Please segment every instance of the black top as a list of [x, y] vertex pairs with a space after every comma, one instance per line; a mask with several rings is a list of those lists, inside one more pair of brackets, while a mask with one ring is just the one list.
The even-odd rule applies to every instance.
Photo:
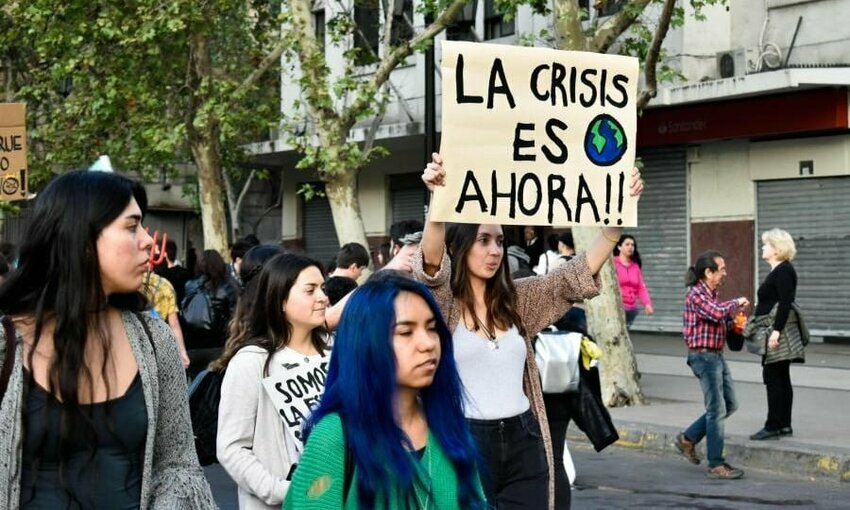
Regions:
[[758, 301], [754, 315], [767, 315], [778, 304], [773, 329], [779, 331], [783, 329], [786, 323], [792, 304], [795, 299], [797, 283], [797, 274], [792, 264], [787, 261], [783, 261], [770, 272], [758, 289], [757, 293]]
[[23, 447], [20, 503], [22, 509], [81, 509], [86, 508], [135, 509], [140, 507], [142, 476], [148, 420], [141, 379], [138, 373], [124, 396], [104, 402], [80, 406], [82, 411], [94, 423], [95, 435], [92, 439], [81, 433], [72, 434], [70, 450], [60, 468], [60, 446], [61, 404], [55, 397], [47, 392], [26, 373]]

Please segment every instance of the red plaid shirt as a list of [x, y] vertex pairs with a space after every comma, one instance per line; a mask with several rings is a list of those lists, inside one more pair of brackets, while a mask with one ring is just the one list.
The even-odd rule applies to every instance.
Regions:
[[732, 315], [738, 306], [735, 300], [723, 302], [717, 302], [717, 292], [710, 289], [703, 280], [699, 280], [687, 294], [685, 301], [683, 335], [689, 349], [695, 349], [704, 348], [722, 350], [725, 344], [727, 330], [732, 319]]

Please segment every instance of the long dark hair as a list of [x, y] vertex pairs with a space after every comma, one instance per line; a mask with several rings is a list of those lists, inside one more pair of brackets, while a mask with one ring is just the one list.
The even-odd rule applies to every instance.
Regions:
[[620, 248], [624, 242], [628, 239], [632, 240], [634, 246], [634, 250], [631, 259], [634, 262], [640, 267], [642, 268], [642, 261], [638, 250], [638, 246], [635, 237], [629, 234], [622, 234], [619, 240], [615, 246], [613, 250], [613, 254], [615, 257], [620, 255]]
[[[515, 288], [512, 280], [505, 250], [495, 275], [486, 282], [485, 301], [488, 305], [485, 321], [487, 326], [505, 330], [509, 329], [511, 325], [516, 325], [521, 335], [525, 335], [524, 329], [517, 310], [516, 295]], [[467, 260], [468, 252], [477, 239], [479, 224], [453, 224], [448, 227], [446, 238], [446, 244], [451, 260], [452, 273], [451, 286], [453, 295], [457, 297], [470, 314], [474, 314], [474, 295], [470, 281]], [[474, 327], [474, 332], [479, 329], [477, 322]]]
[[698, 258], [694, 266], [690, 266], [686, 272], [685, 281], [686, 286], [691, 287], [701, 280], [706, 278], [705, 272], [709, 269], [716, 272], [718, 268], [717, 258], [724, 258], [720, 251], [710, 250], [701, 254]]
[[458, 508], [484, 508], [485, 504], [477, 495], [477, 450], [463, 415], [462, 386], [454, 358], [451, 334], [430, 291], [420, 283], [404, 276], [386, 274], [371, 279], [353, 293], [346, 305], [338, 327], [322, 400], [305, 425], [305, 437], [327, 415], [337, 413], [344, 424], [345, 440], [351, 449], [356, 467], [359, 508], [375, 508], [382, 494], [385, 505], [394, 483], [409, 498], [415, 498], [416, 468], [408, 451], [413, 447], [396, 419], [397, 367], [393, 345], [393, 332], [395, 324], [395, 300], [401, 292], [409, 292], [420, 296], [427, 304], [436, 319], [435, 326], [440, 339], [441, 353], [440, 360], [431, 385], [418, 392], [430, 431], [452, 463], [458, 479]]
[[[269, 355], [264, 366], [264, 373], [268, 373], [272, 355], [289, 344], [292, 334], [292, 326], [286, 319], [282, 307], [283, 302], [288, 298], [290, 291], [301, 272], [310, 267], [316, 267], [321, 271], [320, 263], [303, 255], [291, 254], [279, 254], [268, 260], [263, 266], [257, 278], [257, 284], [254, 307], [249, 311], [247, 319], [247, 333], [241, 341], [228, 341], [228, 350], [234, 353], [246, 345], [256, 345], [266, 350]], [[322, 352], [328, 348], [324, 338], [325, 330], [320, 327], [311, 331], [311, 343], [318, 352]]]
[[34, 321], [33, 343], [27, 359], [30, 367], [46, 324], [53, 323], [54, 354], [48, 368], [48, 392], [57, 395], [61, 403], [62, 426], [60, 433], [61, 469], [70, 451], [70, 440], [78, 434], [94, 438], [95, 430], [89, 414], [84, 412], [79, 400], [79, 381], [87, 381], [93, 394], [93, 368], [86, 363], [87, 343], [98, 338], [104, 357], [100, 370], [109, 394], [107, 367], [110, 344], [103, 312], [110, 305], [122, 310], [143, 310], [145, 298], [139, 292], [105, 295], [102, 283], [96, 242], [102, 231], [120, 215], [134, 198], [144, 215], [147, 209], [147, 196], [141, 184], [113, 173], [76, 171], [57, 177], [38, 195], [30, 224], [20, 249], [19, 266], [0, 287], [0, 309], [7, 315], [32, 317]]
[[222, 257], [218, 251], [214, 250], [205, 250], [202, 254], [198, 262], [198, 275], [206, 278], [204, 284], [209, 290], [214, 291], [220, 286], [226, 282], [228, 277], [227, 267]]
[[236, 353], [250, 338], [250, 312], [254, 309], [257, 299], [258, 276], [264, 264], [273, 257], [283, 252], [281, 247], [269, 245], [259, 245], [250, 249], [245, 253], [240, 266], [240, 278], [242, 282], [242, 290], [229, 325], [229, 336], [222, 355], [209, 366], [215, 371], [224, 370], [229, 362]]

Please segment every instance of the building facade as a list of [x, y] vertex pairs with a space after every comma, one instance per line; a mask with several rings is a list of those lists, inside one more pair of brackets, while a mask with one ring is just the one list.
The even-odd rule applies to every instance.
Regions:
[[[689, 18], [683, 27], [671, 30], [665, 42], [666, 63], [679, 71], [685, 80], [663, 86], [638, 123], [638, 155], [644, 163], [647, 187], [639, 208], [639, 227], [629, 231], [637, 237], [656, 314], [639, 316], [634, 328], [649, 331], [680, 331], [685, 269], [704, 249], [718, 249], [726, 255], [730, 275], [722, 294], [754, 296], [756, 287], [770, 269], [760, 258], [760, 232], [777, 226], [792, 233], [800, 251], [795, 262], [800, 279], [797, 298], [817, 336], [850, 337], [850, 315], [841, 312], [850, 299], [850, 274], [842, 270], [850, 258], [850, 159], [850, 124], [848, 120], [848, 87], [850, 83], [850, 38], [850, 2], [839, 0], [766, 0], [709, 7], [704, 22]], [[372, 249], [384, 242], [392, 221], [423, 217], [426, 196], [418, 177], [426, 160], [424, 55], [415, 54], [392, 74], [391, 83], [395, 96], [378, 132], [378, 142], [391, 152], [362, 171], [358, 182], [363, 219]], [[281, 136], [254, 145], [258, 164], [275, 169], [275, 182], [255, 182], [244, 221], [266, 241], [279, 240], [322, 260], [332, 257], [338, 246], [328, 202], [320, 197], [306, 202], [296, 191], [305, 183], [317, 183], [317, 176], [294, 169], [299, 157]], [[514, 44], [550, 26], [549, 20], [521, 8], [512, 22], [501, 17], [491, 0], [478, 0], [475, 13], [436, 40], [436, 61], [440, 62], [440, 42], [446, 38], [477, 39], [485, 43]], [[292, 111], [300, 91], [286, 70], [281, 93], [283, 112]], [[338, 5], [316, 3], [317, 34]], [[403, 5], [417, 31], [425, 22], [408, 1]], [[592, 17], [609, 15], [617, 11], [618, 2], [607, 2], [604, 11], [590, 13]], [[440, 81], [437, 75], [437, 132], [440, 130]], [[331, 69], [340, 69], [341, 57], [328, 53]], [[351, 139], [363, 140], [366, 126], [355, 128]], [[269, 215], [269, 204], [281, 204]]]

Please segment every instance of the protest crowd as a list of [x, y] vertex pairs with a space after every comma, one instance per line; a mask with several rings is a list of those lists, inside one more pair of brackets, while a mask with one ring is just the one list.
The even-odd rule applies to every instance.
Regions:
[[[55, 177], [35, 197], [32, 220], [19, 245], [0, 245], [0, 305], [3, 339], [0, 343], [0, 509], [106, 508], [209, 509], [218, 507], [203, 467], [218, 463], [235, 484], [240, 510], [396, 509], [569, 510], [575, 473], [567, 442], [568, 425], [573, 421], [598, 453], [620, 438], [603, 400], [598, 363], [604, 351], [590, 333], [584, 303], [600, 294], [604, 264], [612, 264], [622, 301], [616, 318], [630, 328], [638, 316], [655, 314], [636, 238], [623, 229], [635, 225], [644, 182], [633, 162], [606, 175], [583, 170], [567, 195], [567, 179], [557, 172], [485, 179], [471, 171], [453, 180], [447, 168], [462, 149], [448, 144], [445, 152], [432, 154], [420, 177], [433, 206], [423, 219], [393, 223], [387, 245], [369, 247], [347, 242], [329, 262], [249, 235], [234, 240], [227, 253], [178, 246], [166, 233], [147, 231], [148, 196], [142, 184], [112, 171], [78, 170]], [[746, 475], [724, 457], [724, 423], [740, 406], [724, 350], [747, 348], [761, 356], [768, 411], [764, 427], [749, 437], [759, 441], [792, 435], [793, 390], [788, 367], [805, 359], [808, 331], [794, 300], [797, 284], [794, 241], [786, 231], [775, 229], [762, 233], [762, 257], [772, 269], [759, 287], [755, 307], [743, 296], [723, 301], [717, 295], [730, 271], [723, 253], [707, 250], [681, 271], [688, 291], [681, 310], [687, 361], [704, 398], [705, 410], [669, 445], [712, 480], [735, 480]], [[545, 95], [533, 88], [537, 104], [564, 99], [558, 106], [623, 108], [633, 96], [633, 75], [602, 73], [593, 84], [581, 76], [578, 93], [567, 98], [563, 77]], [[530, 136], [534, 124], [514, 124], [513, 163], [530, 160], [538, 149], [548, 162], [562, 164], [567, 159], [566, 124], [551, 118], [545, 128], [549, 140], [537, 146]], [[494, 62], [488, 101], [523, 102], [518, 85], [511, 91], [504, 71]], [[628, 130], [612, 117], [596, 116], [589, 125], [587, 146], [604, 143], [598, 126], [609, 126], [613, 140]], [[514, 239], [496, 216], [497, 208], [514, 220], [518, 209], [534, 220]], [[598, 227], [594, 238], [578, 248], [569, 228], [550, 228], [557, 222]], [[484, 93], [476, 97], [468, 75], [464, 102], [484, 108]], [[593, 162], [605, 168], [624, 158], [624, 147]], [[578, 77], [574, 68], [566, 84], [575, 89]], [[461, 191], [453, 198], [444, 192], [451, 184]], [[534, 72], [542, 81], [550, 69], [539, 67]], [[465, 221], [446, 220], [447, 208]], [[458, 77], [464, 76], [463, 59], [457, 58]], [[696, 448], [705, 439], [705, 460]]]

